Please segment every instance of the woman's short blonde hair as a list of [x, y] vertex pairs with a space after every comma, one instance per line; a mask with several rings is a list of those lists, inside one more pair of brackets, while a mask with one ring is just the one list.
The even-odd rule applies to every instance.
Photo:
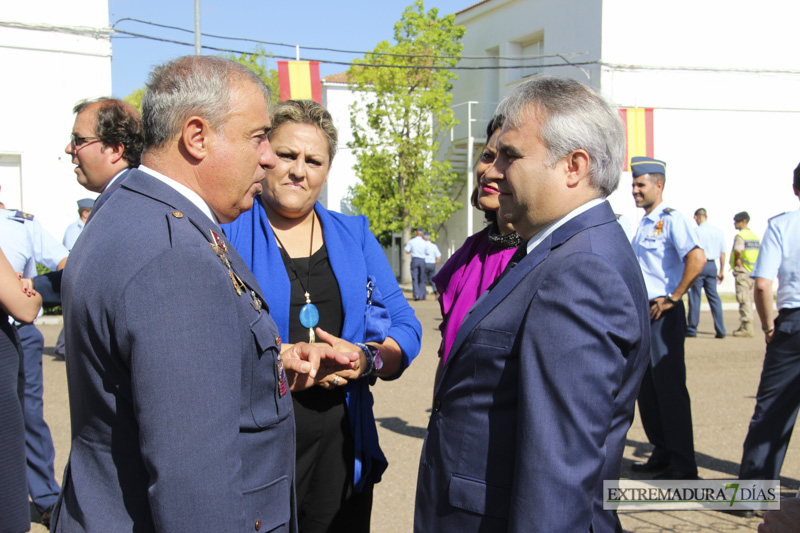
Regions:
[[318, 127], [324, 134], [329, 144], [329, 162], [333, 161], [337, 149], [338, 135], [330, 113], [321, 105], [311, 100], [286, 100], [272, 106], [271, 115], [271, 127], [270, 136], [284, 124], [293, 123], [309, 124]]

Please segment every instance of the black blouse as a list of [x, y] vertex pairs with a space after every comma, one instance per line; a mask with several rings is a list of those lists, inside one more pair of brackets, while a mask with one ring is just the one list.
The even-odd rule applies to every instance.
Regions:
[[[320, 316], [318, 326], [324, 330], [336, 336], [341, 337], [344, 317], [340, 290], [329, 261], [326, 245], [324, 245], [310, 257], [290, 258], [283, 248], [279, 249], [291, 284], [289, 326], [289, 343], [309, 342], [308, 328], [302, 326], [299, 316], [301, 308], [306, 304], [304, 284], [310, 295], [311, 303], [317, 307]], [[263, 289], [269, 290], [268, 286]]]

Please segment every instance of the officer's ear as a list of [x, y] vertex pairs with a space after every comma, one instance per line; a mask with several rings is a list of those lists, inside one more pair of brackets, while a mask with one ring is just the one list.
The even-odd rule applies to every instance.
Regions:
[[192, 116], [186, 120], [182, 128], [179, 149], [196, 160], [201, 161], [205, 159], [208, 155], [209, 147], [209, 142], [214, 132], [205, 118], [197, 116]]

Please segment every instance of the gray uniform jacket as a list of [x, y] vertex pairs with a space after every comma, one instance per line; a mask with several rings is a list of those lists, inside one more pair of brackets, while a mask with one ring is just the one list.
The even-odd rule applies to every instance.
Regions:
[[296, 531], [294, 492], [294, 427], [291, 402], [280, 359], [280, 337], [266, 307], [257, 281], [217, 225], [184, 196], [150, 176], [134, 169], [85, 230], [65, 271], [63, 285], [69, 391], [72, 422], [72, 448], [52, 526], [54, 532], [91, 531], [181, 532]]

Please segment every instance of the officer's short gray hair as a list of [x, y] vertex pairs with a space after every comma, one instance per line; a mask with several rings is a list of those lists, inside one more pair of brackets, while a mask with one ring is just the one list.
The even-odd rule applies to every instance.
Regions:
[[617, 111], [601, 96], [592, 89], [572, 79], [549, 76], [538, 76], [521, 84], [499, 104], [496, 113], [505, 116], [507, 126], [520, 127], [533, 113], [540, 124], [539, 135], [547, 150], [547, 164], [553, 166], [572, 152], [579, 149], [585, 150], [590, 158], [589, 174], [592, 185], [604, 196], [610, 195], [618, 186], [623, 165], [625, 138], [622, 124]]
[[269, 104], [271, 91], [254, 72], [236, 62], [216, 56], [185, 56], [170, 61], [155, 68], [149, 77], [142, 105], [142, 119], [144, 128], [145, 150], [162, 147], [179, 134], [186, 120], [192, 116], [199, 116], [207, 120], [214, 130], [218, 130], [224, 126], [231, 108], [231, 93], [236, 84], [245, 80], [252, 82], [261, 90]]

